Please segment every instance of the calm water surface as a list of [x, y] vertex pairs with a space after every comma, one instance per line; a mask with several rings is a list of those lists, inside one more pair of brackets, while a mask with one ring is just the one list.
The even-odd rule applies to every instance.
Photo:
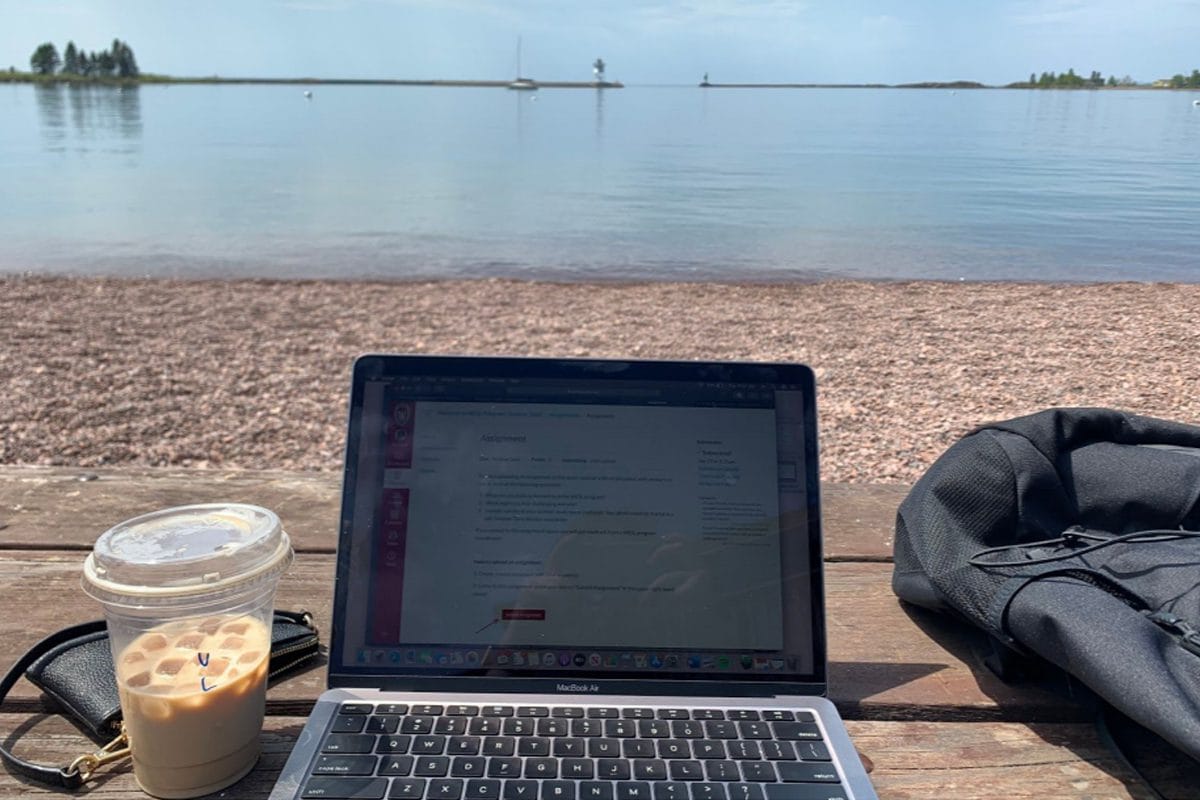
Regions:
[[1200, 109], [1188, 93], [1135, 91], [759, 90], [635, 87], [610, 91], [546, 89], [534, 94], [495, 89], [316, 86], [308, 100], [299, 86], [146, 86], [135, 89], [2, 85], [0, 100], [0, 272], [136, 275], [386, 278], [490, 276], [580, 279], [807, 279], [834, 276], [877, 278], [1200, 281]]

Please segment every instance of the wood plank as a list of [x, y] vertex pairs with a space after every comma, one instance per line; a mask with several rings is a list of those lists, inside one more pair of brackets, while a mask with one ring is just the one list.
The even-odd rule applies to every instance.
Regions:
[[241, 502], [265, 506], [278, 513], [297, 550], [334, 553], [340, 497], [340, 473], [313, 473], [274, 471], [234, 471], [170, 469], [84, 469], [0, 466], [0, 540], [8, 547], [91, 550], [96, 538], [112, 525], [143, 513], [173, 506], [209, 502]]
[[[0, 542], [4, 547], [90, 549], [97, 536], [113, 524], [148, 511], [192, 503], [221, 501], [248, 502], [271, 508], [279, 514], [298, 551], [334, 552], [340, 495], [340, 473], [111, 468], [100, 469], [0, 466]], [[826, 559], [833, 560], [887, 560], [891, 558], [895, 510], [909, 487], [895, 485], [824, 484], [823, 497]]]
[[[982, 653], [958, 628], [924, 614], [904, 610], [889, 590], [890, 565], [879, 563], [835, 563], [827, 566], [828, 622], [830, 657], [830, 695], [848, 717], [880, 719], [964, 719], [1055, 720], [1080, 717], [1081, 711], [1058, 694], [1032, 686], [1005, 686], [982, 666]], [[0, 620], [0, 661], [9, 664], [42, 636], [69, 624], [99, 617], [101, 608], [80, 589], [80, 570], [84, 554], [55, 551], [0, 551], [0, 608], [7, 610]], [[281, 583], [276, 606], [289, 609], [306, 608], [313, 611], [323, 632], [328, 628], [335, 557], [325, 554], [300, 554]], [[305, 713], [324, 685], [323, 667], [291, 678], [271, 690], [269, 697], [275, 712]], [[23, 709], [37, 708], [35, 688], [22, 681], [13, 691], [12, 702], [24, 701]]]
[[[857, 747], [875, 763], [872, 777], [881, 800], [924, 800], [949, 797], [958, 800], [994, 800], [998, 798], [1077, 800], [1149, 800], [1149, 794], [1135, 786], [1128, 772], [1101, 743], [1087, 724], [1051, 723], [1029, 726], [1016, 723], [944, 723], [863, 721], [847, 723]], [[16, 754], [48, 763], [67, 763], [89, 743], [58, 716], [35, 718], [19, 714], [0, 714], [5, 739], [17, 732]], [[267, 718], [263, 737], [264, 755], [253, 773], [222, 796], [252, 800], [267, 796], [304, 722], [303, 717], [275, 716]], [[146, 797], [136, 787], [128, 766], [119, 766], [89, 786], [88, 796], [120, 800]], [[19, 780], [0, 769], [0, 799], [64, 795]], [[1170, 800], [1194, 797], [1194, 776], [1177, 770], [1158, 786]]]

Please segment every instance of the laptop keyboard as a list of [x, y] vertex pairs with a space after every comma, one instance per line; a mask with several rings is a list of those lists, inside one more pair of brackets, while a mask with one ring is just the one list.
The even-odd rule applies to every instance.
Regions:
[[429, 705], [343, 703], [334, 717], [302, 791], [301, 798], [396, 800], [847, 800], [848, 796], [814, 716], [810, 712], [743, 708], [688, 708]]

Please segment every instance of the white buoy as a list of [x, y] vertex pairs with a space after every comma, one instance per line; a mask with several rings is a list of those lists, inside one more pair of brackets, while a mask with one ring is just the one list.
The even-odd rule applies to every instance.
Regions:
[[303, 92], [305, 99], [311, 99], [312, 97], [312, 92], [307, 90]]
[[1200, 107], [1200, 100], [1193, 100], [1193, 106]]

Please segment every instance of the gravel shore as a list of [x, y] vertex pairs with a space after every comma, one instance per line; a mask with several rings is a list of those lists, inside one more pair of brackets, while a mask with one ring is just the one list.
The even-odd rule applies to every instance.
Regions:
[[1200, 423], [1200, 285], [1136, 284], [1077, 285], [908, 282], [834, 282], [776, 285], [679, 284], [558, 284], [499, 280], [404, 283], [137, 280], [0, 277], [0, 463], [81, 466], [118, 465], [339, 470], [349, 366], [362, 352], [394, 352], [803, 361], [819, 375], [823, 478], [843, 482], [911, 482], [954, 440], [975, 425], [1059, 405], [1094, 405]]

